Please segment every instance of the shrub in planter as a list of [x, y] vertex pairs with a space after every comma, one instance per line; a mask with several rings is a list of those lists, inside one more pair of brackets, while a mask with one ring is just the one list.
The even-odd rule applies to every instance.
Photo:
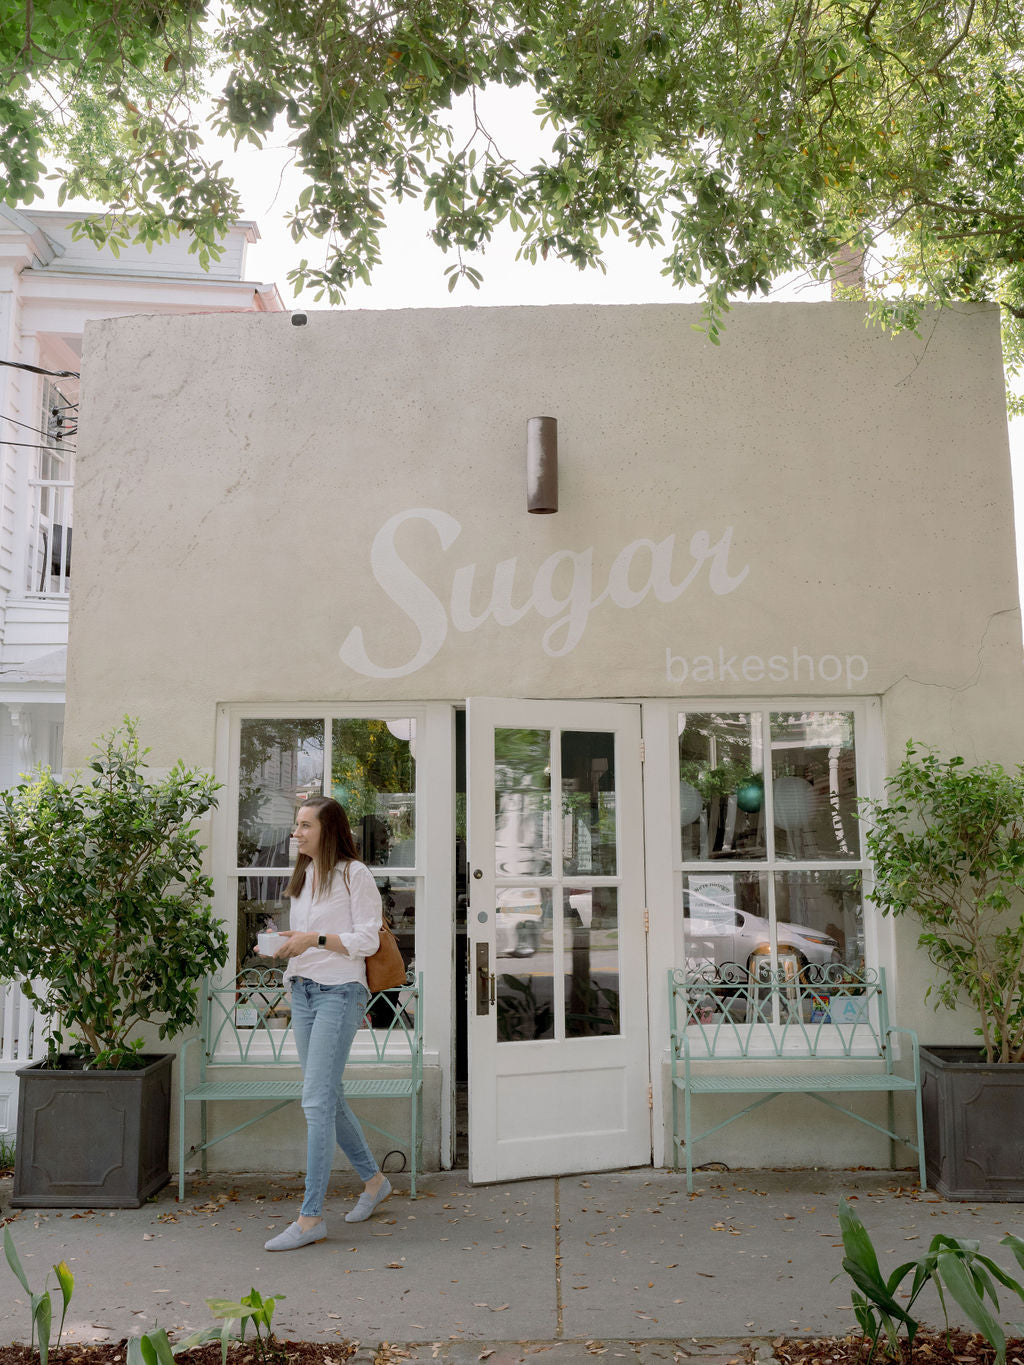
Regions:
[[[142, 1071], [154, 1064], [137, 1032], [142, 1024], [153, 1024], [160, 1038], [172, 1037], [195, 1024], [198, 983], [226, 962], [229, 941], [211, 909], [212, 882], [201, 870], [202, 852], [194, 822], [216, 804], [216, 785], [210, 776], [177, 764], [162, 780], [149, 781], [134, 722], [129, 718], [99, 742], [88, 772], [60, 782], [46, 771], [0, 796], [0, 978], [22, 978], [25, 991], [52, 1021], [50, 1056], [32, 1071], [95, 1072]], [[23, 1133], [19, 1122], [15, 1187], [33, 1156], [31, 1132]], [[101, 1113], [110, 1102], [104, 1099], [93, 1106]], [[27, 1126], [32, 1122], [31, 1106], [25, 1112]], [[163, 1164], [166, 1168], [166, 1119]]]
[[871, 898], [886, 914], [915, 916], [920, 926], [918, 942], [941, 975], [929, 989], [937, 1008], [956, 1010], [968, 1003], [976, 1011], [981, 1047], [922, 1048], [928, 1174], [942, 1193], [965, 1198], [1024, 1198], [1024, 1150], [1018, 1140], [1024, 1121], [1024, 764], [1011, 773], [994, 762], [969, 767], [961, 757], [944, 758], [910, 741], [904, 762], [888, 781], [884, 800], [865, 803], [867, 817], [866, 845], [876, 872]]

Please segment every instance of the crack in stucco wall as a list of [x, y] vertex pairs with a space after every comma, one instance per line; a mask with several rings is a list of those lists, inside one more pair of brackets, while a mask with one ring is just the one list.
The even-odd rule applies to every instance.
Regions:
[[882, 694], [883, 704], [892, 697], [903, 684], [947, 693], [949, 698], [947, 721], [950, 735], [956, 734], [958, 729], [954, 713], [954, 707], [963, 694], [980, 685], [985, 665], [984, 657], [991, 633], [996, 622], [1003, 617], [1020, 615], [1020, 607], [997, 609], [989, 614], [976, 650], [976, 665], [969, 677], [959, 683], [940, 683], [918, 678], [906, 673], [894, 680]]

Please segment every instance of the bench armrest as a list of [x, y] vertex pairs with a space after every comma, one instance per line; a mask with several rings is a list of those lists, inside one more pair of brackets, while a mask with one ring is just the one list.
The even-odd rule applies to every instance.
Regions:
[[195, 1044], [203, 1044], [203, 1039], [198, 1035], [194, 1035], [185, 1041], [179, 1049], [177, 1061], [178, 1067], [179, 1091], [183, 1092], [187, 1087], [186, 1072], [187, 1051]]
[[916, 1030], [906, 1027], [891, 1026], [886, 1029], [885, 1037], [887, 1045], [893, 1036], [899, 1034], [906, 1035], [910, 1041], [911, 1053], [913, 1059], [915, 1080], [919, 1075], [919, 1042]]

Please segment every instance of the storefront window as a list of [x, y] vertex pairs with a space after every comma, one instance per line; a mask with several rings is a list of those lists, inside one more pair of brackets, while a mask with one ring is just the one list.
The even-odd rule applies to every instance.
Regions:
[[289, 901], [284, 895], [288, 877], [260, 877], [253, 876], [238, 879], [237, 932], [237, 957], [239, 970], [255, 966], [265, 969], [274, 967], [274, 960], [259, 955], [257, 939], [260, 933], [289, 929]]
[[[859, 793], [853, 712], [823, 710], [784, 711], [765, 709], [739, 712], [686, 711], [678, 716], [680, 827], [684, 952], [687, 968], [735, 966], [753, 974], [760, 964], [797, 970], [812, 966], [845, 966], [854, 972], [865, 967], [859, 831], [856, 814]], [[765, 749], [771, 757], [765, 774]]]
[[718, 966], [729, 963], [747, 966], [754, 957], [771, 953], [769, 877], [767, 873], [758, 871], [722, 871], [683, 874], [683, 925], [687, 967], [694, 971], [707, 964]]
[[395, 877], [377, 875], [376, 883], [381, 893], [384, 917], [393, 930], [407, 966], [413, 965], [415, 956], [415, 935], [417, 879], [410, 877]]
[[[279, 982], [284, 971], [282, 961], [259, 953], [258, 935], [264, 931], [287, 930], [290, 926], [290, 901], [283, 895], [288, 877], [249, 877], [238, 880], [237, 953], [238, 971], [253, 981]], [[415, 966], [415, 911], [417, 878], [395, 878], [385, 875], [375, 875], [375, 881], [381, 893], [384, 916], [393, 929], [407, 967]], [[287, 994], [275, 1004], [274, 1017], [286, 1019], [291, 1015]]]
[[373, 867], [414, 867], [416, 863], [415, 751], [416, 723], [413, 719], [375, 720], [345, 718], [332, 721], [331, 795], [345, 807], [361, 858]]
[[850, 859], [859, 857], [859, 836], [856, 815], [857, 787], [852, 714], [847, 712], [771, 713], [772, 757], [772, 805], [777, 856], [795, 859]]
[[862, 971], [865, 966], [864, 923], [859, 873], [836, 870], [778, 872], [775, 878], [780, 953], [791, 948], [808, 961], [841, 963], [852, 971]]
[[762, 722], [761, 714], [690, 712], [679, 714], [679, 770], [681, 852], [685, 861], [723, 858], [762, 859], [767, 855], [763, 808], [764, 800]]
[[338, 716], [310, 718], [242, 718], [238, 729], [237, 863], [233, 873], [236, 883], [236, 970], [273, 971], [276, 962], [258, 954], [257, 936], [262, 930], [289, 929], [289, 901], [284, 893], [295, 859], [291, 837], [297, 811], [311, 796], [329, 793], [346, 808], [358, 853], [374, 873], [387, 915], [409, 967], [414, 966], [417, 878], [415, 719]]
[[289, 867], [289, 843], [297, 810], [305, 799], [323, 791], [324, 757], [324, 721], [244, 719], [240, 731], [238, 817], [238, 867]]

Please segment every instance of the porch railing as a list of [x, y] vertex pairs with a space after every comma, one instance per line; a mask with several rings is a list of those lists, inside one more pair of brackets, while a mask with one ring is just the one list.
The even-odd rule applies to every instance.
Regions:
[[25, 1065], [44, 1056], [47, 1050], [47, 1043], [45, 1021], [22, 990], [20, 982], [15, 981], [0, 981], [0, 1064]]
[[31, 512], [28, 553], [27, 593], [31, 596], [65, 596], [70, 590], [73, 508], [73, 480], [32, 479], [29, 484], [31, 491]]
[[18, 1080], [16, 1074], [17, 1069], [45, 1056], [47, 1051], [47, 1033], [46, 1022], [25, 995], [18, 981], [0, 981], [0, 1134], [14, 1133], [16, 1124]]

